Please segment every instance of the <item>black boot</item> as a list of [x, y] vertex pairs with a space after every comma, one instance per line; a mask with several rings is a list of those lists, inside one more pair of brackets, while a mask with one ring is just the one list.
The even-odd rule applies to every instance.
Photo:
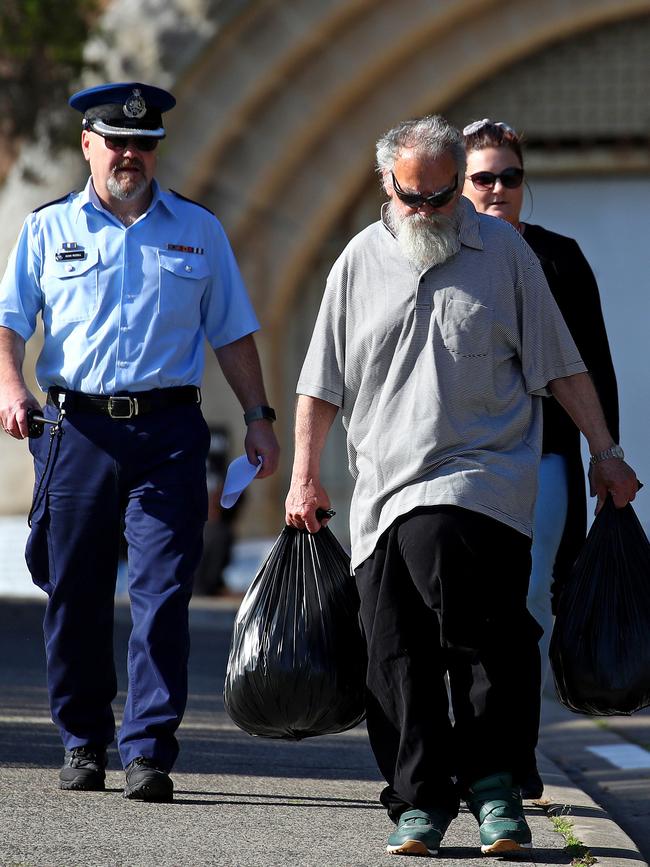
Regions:
[[153, 761], [144, 757], [137, 757], [126, 767], [126, 784], [123, 795], [126, 799], [134, 799], [155, 802], [169, 802], [173, 800], [173, 783], [167, 772], [157, 767]]
[[64, 763], [60, 771], [60, 788], [64, 790], [93, 791], [103, 791], [105, 787], [105, 769], [107, 765], [107, 754], [105, 748], [86, 745], [77, 747], [65, 752]]

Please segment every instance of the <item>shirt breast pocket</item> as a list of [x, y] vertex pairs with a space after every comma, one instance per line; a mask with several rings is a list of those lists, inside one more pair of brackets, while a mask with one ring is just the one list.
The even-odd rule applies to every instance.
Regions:
[[447, 350], [455, 356], [464, 358], [483, 357], [489, 355], [490, 351], [492, 324], [492, 311], [480, 303], [452, 298], [446, 298], [439, 309], [439, 323], [442, 339]]
[[44, 294], [45, 307], [50, 309], [53, 324], [85, 321], [91, 318], [97, 310], [99, 301], [99, 253], [97, 249], [88, 249], [84, 259], [61, 260], [49, 263], [42, 277], [42, 287]]
[[173, 317], [175, 324], [197, 327], [201, 320], [200, 303], [210, 277], [210, 271], [206, 260], [196, 255], [180, 256], [172, 256], [159, 251], [159, 309], [162, 316]]

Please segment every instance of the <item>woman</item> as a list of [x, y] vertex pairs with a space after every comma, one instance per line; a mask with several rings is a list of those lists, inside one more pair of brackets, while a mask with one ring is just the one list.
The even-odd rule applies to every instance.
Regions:
[[[470, 199], [478, 211], [506, 220], [518, 230], [537, 255], [551, 290], [598, 391], [609, 429], [617, 443], [619, 439], [618, 397], [616, 381], [595, 278], [576, 241], [536, 225], [521, 222], [524, 170], [521, 138], [506, 124], [486, 119], [469, 124], [463, 131], [467, 155], [467, 168], [463, 194]], [[539, 474], [539, 490], [534, 521], [531, 578], [528, 597], [528, 608], [545, 632], [540, 642], [543, 687], [549, 668], [548, 650], [553, 623], [552, 596], [556, 597], [584, 541], [586, 532], [586, 498], [578, 428], [555, 400], [548, 398], [543, 401], [543, 451]], [[544, 787], [536, 770], [522, 790], [525, 797], [540, 797]]]

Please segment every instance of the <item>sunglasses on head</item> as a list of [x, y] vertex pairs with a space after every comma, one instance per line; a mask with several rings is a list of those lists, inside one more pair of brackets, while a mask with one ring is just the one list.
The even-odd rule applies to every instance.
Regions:
[[397, 181], [393, 172], [391, 173], [393, 188], [396, 194], [401, 201], [410, 208], [417, 209], [427, 204], [434, 209], [440, 208], [449, 203], [454, 196], [458, 185], [458, 174], [455, 175], [453, 183], [449, 187], [427, 196], [417, 193], [410, 193], [403, 190]]
[[157, 146], [159, 139], [157, 138], [145, 136], [111, 136], [98, 133], [104, 140], [106, 147], [114, 151], [122, 151], [128, 148], [136, 149], [140, 151], [149, 152], [154, 150]]
[[516, 131], [509, 125], [503, 122], [495, 122], [488, 118], [484, 118], [484, 119], [472, 122], [463, 128], [462, 132], [464, 136], [468, 136], [478, 132], [482, 129], [490, 126], [499, 128], [506, 132], [516, 136]]
[[508, 167], [498, 174], [487, 171], [479, 171], [467, 176], [471, 181], [475, 189], [483, 191], [492, 190], [499, 180], [503, 187], [509, 189], [515, 189], [521, 186], [524, 176], [524, 172], [523, 168], [517, 167]]

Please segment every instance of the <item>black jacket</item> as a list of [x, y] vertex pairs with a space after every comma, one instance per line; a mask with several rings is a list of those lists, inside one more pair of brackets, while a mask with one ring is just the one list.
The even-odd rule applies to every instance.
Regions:
[[[575, 240], [547, 230], [540, 226], [525, 224], [523, 237], [535, 252], [541, 264], [553, 295], [562, 313], [583, 360], [591, 375], [600, 398], [609, 430], [615, 442], [619, 442], [619, 417], [617, 384], [602, 312], [598, 288], [593, 272]], [[586, 496], [580, 446], [580, 433], [576, 426], [554, 398], [546, 398], [543, 402], [543, 453], [557, 453], [566, 456], [568, 467], [569, 499], [566, 525], [554, 568], [554, 598], [568, 574], [584, 542], [586, 534]]]

